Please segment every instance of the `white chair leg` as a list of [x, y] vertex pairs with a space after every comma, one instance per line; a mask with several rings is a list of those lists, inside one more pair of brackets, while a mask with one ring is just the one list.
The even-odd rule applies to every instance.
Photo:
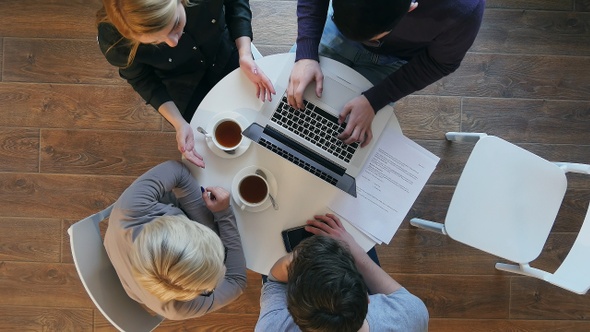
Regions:
[[418, 218], [412, 218], [409, 223], [413, 226], [424, 229], [430, 231], [445, 235], [447, 235], [446, 230], [445, 232], [444, 224], [427, 220]]
[[516, 264], [496, 263], [495, 267], [499, 270], [513, 273], [526, 276], [537, 278], [544, 280], [549, 273], [548, 272], [531, 267], [529, 264]]
[[520, 266], [516, 264], [496, 263], [495, 268], [496, 266], [496, 269], [507, 272], [526, 275], [523, 272], [520, 268]]
[[555, 162], [556, 165], [564, 170], [564, 172], [568, 172], [584, 174], [590, 174], [590, 165], [586, 164], [577, 163], [563, 162]]
[[448, 132], [444, 135], [448, 141], [467, 142], [476, 142], [481, 138], [487, 136], [487, 134], [483, 133], [478, 133], [458, 132]]

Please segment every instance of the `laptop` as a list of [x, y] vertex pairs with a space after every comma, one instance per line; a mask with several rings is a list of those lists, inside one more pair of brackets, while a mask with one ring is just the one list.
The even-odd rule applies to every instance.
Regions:
[[275, 84], [277, 94], [273, 101], [264, 103], [255, 121], [243, 131], [243, 135], [276, 154], [351, 195], [356, 197], [356, 178], [394, 111], [390, 106], [378, 111], [372, 123], [373, 138], [367, 147], [361, 148], [359, 143], [345, 144], [336, 137], [344, 130], [346, 123], [338, 125], [338, 117], [345, 104], [366, 90], [346, 80], [337, 74], [323, 68], [324, 80], [322, 97], [318, 98], [315, 93], [315, 82], [309, 85], [304, 92], [305, 110], [297, 110], [288, 105], [287, 100], [286, 89], [293, 62], [282, 69]]

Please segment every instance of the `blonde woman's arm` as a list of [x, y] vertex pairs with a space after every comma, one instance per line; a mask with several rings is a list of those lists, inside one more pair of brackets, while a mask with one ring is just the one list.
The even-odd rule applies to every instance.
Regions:
[[214, 220], [218, 227], [221, 240], [227, 252], [225, 264], [227, 270], [223, 279], [217, 286], [211, 295], [207, 296], [199, 296], [191, 301], [176, 304], [177, 313], [182, 319], [202, 316], [208, 313], [219, 309], [237, 299], [243, 292], [246, 287], [247, 282], [246, 277], [246, 264], [241, 241], [232, 207], [229, 204], [229, 192], [219, 187], [207, 187], [202, 197], [206, 204], [213, 214]]
[[184, 165], [177, 161], [167, 161], [152, 168], [136, 179], [121, 195], [117, 201], [115, 208], [123, 211], [130, 220], [139, 218], [150, 220], [159, 215], [170, 213], [172, 207], [161, 202], [174, 189], [180, 186], [190, 186], [190, 184], [183, 175], [183, 172], [188, 172]]

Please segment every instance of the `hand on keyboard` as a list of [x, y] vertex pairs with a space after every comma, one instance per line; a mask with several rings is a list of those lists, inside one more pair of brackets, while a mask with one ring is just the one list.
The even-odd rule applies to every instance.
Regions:
[[319, 99], [321, 97], [323, 88], [323, 74], [319, 64], [316, 60], [308, 59], [300, 59], [299, 61], [295, 62], [289, 80], [287, 91], [287, 96], [288, 104], [297, 109], [302, 109], [304, 106], [303, 99], [303, 95], [306, 88], [312, 81], [316, 81], [316, 94]]
[[346, 129], [337, 137], [344, 141], [344, 143], [349, 144], [356, 142], [361, 142], [361, 147], [366, 146], [373, 138], [371, 127], [372, 122], [375, 116], [374, 110], [365, 96], [361, 95], [348, 102], [344, 107], [343, 111], [339, 117], [339, 122], [341, 123], [345, 122], [347, 117], [348, 118]]

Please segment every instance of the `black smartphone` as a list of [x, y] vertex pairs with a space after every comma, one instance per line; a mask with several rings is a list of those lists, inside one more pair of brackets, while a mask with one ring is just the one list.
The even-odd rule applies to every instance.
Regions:
[[315, 234], [309, 232], [304, 229], [305, 226], [299, 226], [282, 231], [282, 237], [284, 242], [285, 248], [287, 252], [292, 252], [293, 248], [306, 238], [307, 238]]

